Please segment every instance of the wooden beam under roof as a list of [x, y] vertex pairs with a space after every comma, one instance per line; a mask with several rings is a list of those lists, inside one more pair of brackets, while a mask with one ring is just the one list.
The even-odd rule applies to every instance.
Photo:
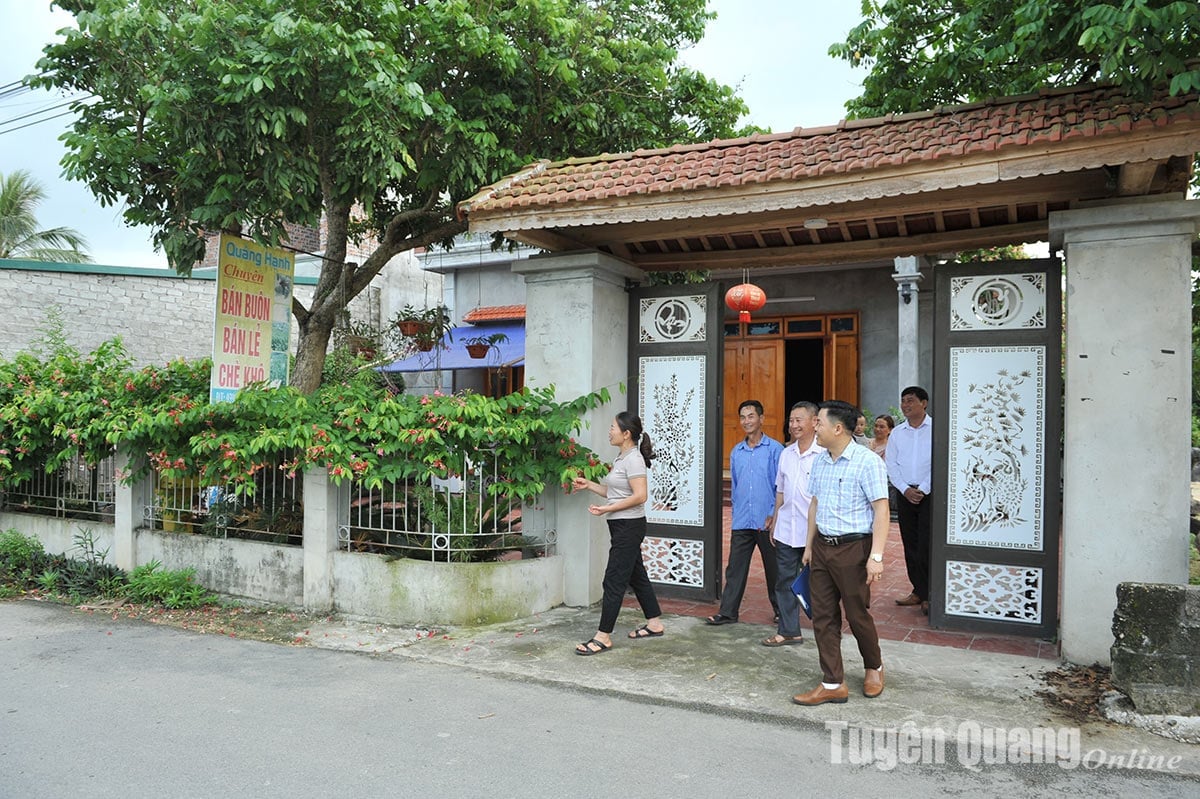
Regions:
[[1117, 193], [1122, 196], [1141, 196], [1149, 193], [1160, 165], [1166, 164], [1163, 160], [1121, 165], [1118, 171], [1117, 186]]
[[514, 230], [504, 232], [503, 236], [508, 239], [547, 251], [558, 252], [591, 249], [592, 245], [574, 238], [549, 230]]
[[1047, 239], [1048, 223], [1043, 221], [948, 232], [796, 247], [776, 247], [757, 250], [739, 250], [719, 252], [635, 256], [630, 262], [647, 271], [664, 271], [800, 265], [805, 266], [874, 260], [901, 256], [1025, 243]]

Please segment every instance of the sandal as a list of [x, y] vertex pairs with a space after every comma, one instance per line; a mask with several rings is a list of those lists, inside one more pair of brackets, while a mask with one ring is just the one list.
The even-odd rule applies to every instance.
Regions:
[[735, 623], [739, 620], [735, 617], [731, 617], [718, 613], [705, 618], [705, 622], [710, 625], [722, 625]]
[[643, 625], [627, 634], [630, 639], [638, 639], [654, 637], [663, 637], [665, 630], [654, 631], [649, 629], [647, 625]]
[[[612, 644], [607, 645], [594, 638], [580, 644], [584, 649], [576, 648], [575, 653], [582, 656], [589, 656], [606, 652], [612, 649]], [[598, 648], [594, 649], [592, 647], [593, 643]]]

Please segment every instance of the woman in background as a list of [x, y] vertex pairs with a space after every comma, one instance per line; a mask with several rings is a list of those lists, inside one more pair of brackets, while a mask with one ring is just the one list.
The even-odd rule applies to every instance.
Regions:
[[608, 561], [603, 581], [602, 613], [595, 637], [575, 647], [576, 654], [586, 656], [607, 652], [612, 648], [611, 638], [626, 589], [632, 586], [647, 622], [627, 635], [632, 639], [661, 637], [664, 632], [659, 605], [642, 559], [641, 545], [646, 534], [645, 502], [648, 496], [647, 471], [654, 456], [649, 436], [644, 433], [641, 418], [626, 411], [617, 415], [609, 429], [609, 442], [620, 450], [602, 484], [577, 476], [572, 483], [575, 490], [587, 489], [606, 498], [606, 504], [589, 506], [589, 512], [598, 516], [607, 515], [611, 541]]
[[890, 415], [882, 414], [875, 418], [874, 429], [874, 436], [869, 443], [870, 449], [882, 458], [885, 457], [887, 443], [891, 433], [895, 426], [895, 421]]

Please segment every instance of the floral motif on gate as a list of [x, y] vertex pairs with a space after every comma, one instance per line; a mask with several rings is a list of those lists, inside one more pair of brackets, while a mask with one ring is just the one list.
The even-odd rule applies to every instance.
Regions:
[[655, 457], [651, 471], [650, 499], [652, 509], [658, 511], [678, 511], [681, 505], [691, 503], [693, 487], [686, 478], [697, 455], [696, 441], [678, 420], [692, 418], [692, 406], [697, 390], [694, 386], [688, 389], [681, 400], [677, 375], [671, 375], [669, 382], [653, 387], [655, 403], [650, 426], [658, 435], [653, 441]]
[[706, 360], [704, 356], [681, 356], [671, 357], [643, 357], [639, 359], [639, 405], [656, 453], [649, 476], [648, 522], [674, 525], [703, 526], [702, 475], [705, 427], [705, 384]]

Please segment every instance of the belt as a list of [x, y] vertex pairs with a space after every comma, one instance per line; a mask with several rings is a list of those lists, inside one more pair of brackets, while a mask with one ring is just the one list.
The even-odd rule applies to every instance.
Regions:
[[818, 533], [818, 537], [822, 543], [831, 546], [837, 546], [855, 541], [859, 541], [872, 536], [872, 533], [865, 533], [847, 534], [836, 536], [830, 536]]

